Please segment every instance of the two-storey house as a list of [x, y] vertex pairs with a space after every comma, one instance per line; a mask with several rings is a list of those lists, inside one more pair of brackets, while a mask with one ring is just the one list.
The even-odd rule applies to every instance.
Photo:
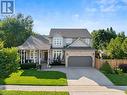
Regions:
[[95, 57], [95, 49], [94, 49], [90, 46], [92, 45], [91, 36], [87, 29], [51, 29], [49, 34], [48, 36], [40, 35], [30, 36], [24, 43], [24, 44], [18, 47], [20, 51], [21, 57], [21, 63], [26, 63], [26, 61], [32, 60], [33, 62], [41, 64], [45, 63], [50, 64], [55, 60], [60, 59], [66, 67], [94, 67]]

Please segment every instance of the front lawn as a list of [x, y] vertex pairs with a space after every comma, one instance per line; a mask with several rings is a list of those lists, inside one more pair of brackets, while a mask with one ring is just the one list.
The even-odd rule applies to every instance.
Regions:
[[47, 86], [45, 85], [56, 86], [60, 85], [62, 86], [67, 85], [67, 83], [66, 74], [61, 72], [55, 71], [44, 71], [28, 70], [19, 70], [16, 72], [11, 74], [10, 77], [9, 77], [5, 79], [0, 79], [0, 84], [12, 84], [19, 85], [17, 84], [22, 85], [43, 85]]
[[114, 74], [104, 74], [116, 85], [123, 86], [127, 86], [127, 74], [120, 74], [122, 75]]
[[0, 95], [69, 95], [69, 93], [67, 92], [60, 92], [50, 91], [46, 92], [42, 91], [14, 91], [4, 90], [0, 90]]

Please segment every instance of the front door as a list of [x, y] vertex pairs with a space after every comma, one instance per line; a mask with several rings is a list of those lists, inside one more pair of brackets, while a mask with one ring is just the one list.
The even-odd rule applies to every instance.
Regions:
[[44, 62], [47, 62], [48, 56], [48, 52], [44, 52]]

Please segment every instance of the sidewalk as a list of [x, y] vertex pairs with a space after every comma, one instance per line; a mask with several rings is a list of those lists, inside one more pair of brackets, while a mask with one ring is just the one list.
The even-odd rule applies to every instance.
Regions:
[[112, 95], [110, 94], [117, 95], [125, 95], [124, 91], [127, 90], [127, 86], [106, 86], [108, 87], [102, 86], [32, 86], [16, 85], [0, 85], [0, 89], [11, 90], [15, 90], [30, 91], [66, 91], [70, 92], [70, 95]]

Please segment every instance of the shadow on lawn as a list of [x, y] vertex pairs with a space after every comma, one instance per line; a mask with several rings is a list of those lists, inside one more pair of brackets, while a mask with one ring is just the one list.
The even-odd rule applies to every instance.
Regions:
[[[7, 84], [5, 83], [5, 79], [0, 78], [0, 90], [5, 90], [6, 88], [7, 87], [3, 84]], [[4, 95], [2, 94], [0, 93], [0, 95]]]
[[66, 75], [64, 73], [56, 71], [43, 71], [29, 70], [24, 70], [22, 74], [20, 75], [23, 76], [33, 76], [37, 78], [44, 79], [55, 79], [66, 78]]

